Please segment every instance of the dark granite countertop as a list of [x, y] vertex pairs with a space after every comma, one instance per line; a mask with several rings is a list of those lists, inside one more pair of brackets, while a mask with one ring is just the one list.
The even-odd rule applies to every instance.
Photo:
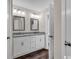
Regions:
[[13, 33], [13, 37], [19, 37], [30, 36], [42, 35], [45, 35], [45, 32], [28, 32], [24, 33]]

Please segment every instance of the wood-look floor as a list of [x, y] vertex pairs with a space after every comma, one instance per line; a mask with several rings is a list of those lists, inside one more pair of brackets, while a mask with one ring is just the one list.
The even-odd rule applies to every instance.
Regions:
[[26, 55], [16, 58], [14, 59], [48, 59], [48, 50], [46, 49], [43, 49], [36, 51]]

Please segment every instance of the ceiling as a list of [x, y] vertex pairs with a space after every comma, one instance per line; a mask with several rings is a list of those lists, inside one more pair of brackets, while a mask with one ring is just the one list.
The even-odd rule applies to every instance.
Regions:
[[39, 11], [44, 9], [48, 7], [50, 6], [48, 5], [52, 2], [50, 1], [54, 2], [51, 0], [13, 0], [13, 4], [18, 6], [30, 9], [35, 10], [39, 10]]

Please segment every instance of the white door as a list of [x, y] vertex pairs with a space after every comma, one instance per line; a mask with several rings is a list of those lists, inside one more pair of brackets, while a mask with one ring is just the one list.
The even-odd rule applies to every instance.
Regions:
[[53, 4], [50, 4], [49, 11], [49, 18], [48, 16], [47, 21], [48, 19], [47, 24], [48, 22], [47, 26], [48, 30], [47, 33], [48, 39], [47, 37], [48, 41], [48, 45], [49, 55], [49, 59], [54, 59], [54, 24], [53, 11]]
[[66, 7], [65, 12], [66, 12], [65, 15], [65, 58], [67, 59], [71, 59], [71, 0], [65, 0], [65, 9]]

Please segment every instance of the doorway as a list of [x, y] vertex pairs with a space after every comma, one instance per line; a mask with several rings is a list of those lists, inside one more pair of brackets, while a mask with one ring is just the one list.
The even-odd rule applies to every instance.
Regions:
[[[54, 49], [52, 45], [53, 43], [54, 45], [54, 43], [53, 39], [54, 41], [53, 30], [54, 32], [53, 27], [53, 17], [51, 16], [53, 12], [52, 11], [51, 9], [53, 9], [53, 3], [52, 5], [51, 0], [43, 0], [39, 1], [41, 0], [36, 1], [36, 0], [34, 2], [31, 0], [17, 0], [19, 1], [13, 0], [9, 0], [8, 2], [10, 3], [9, 8], [9, 12], [8, 27], [8, 31], [9, 29], [8, 33], [12, 35], [8, 35], [8, 39], [9, 45], [8, 43], [8, 48], [11, 48], [7, 50], [9, 51], [8, 54], [9, 52], [8, 57], [8, 59], [14, 59], [18, 58], [22, 56], [28, 55], [33, 58], [34, 53], [35, 53], [40, 56], [41, 55], [41, 57], [43, 59], [45, 58], [50, 59], [54, 58], [54, 54], [53, 53]], [[36, 53], [39, 52], [40, 50], [42, 53], [43, 54], [42, 56], [40, 53]], [[42, 52], [43, 51], [44, 49], [44, 52]], [[39, 58], [40, 58], [40, 57], [36, 57]]]

